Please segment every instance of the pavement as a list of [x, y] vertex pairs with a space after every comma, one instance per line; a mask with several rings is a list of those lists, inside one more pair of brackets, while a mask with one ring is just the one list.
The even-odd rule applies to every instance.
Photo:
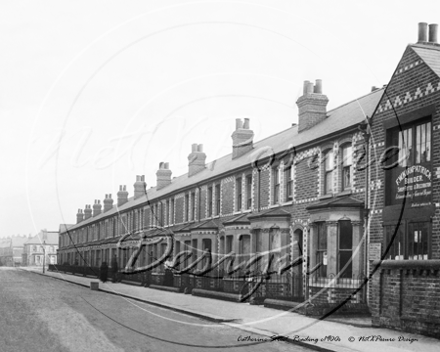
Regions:
[[[246, 303], [237, 303], [179, 293], [170, 292], [121, 283], [99, 283], [99, 290], [130, 299], [136, 300], [233, 327], [243, 331], [242, 338], [247, 339], [278, 336], [283, 340], [312, 348], [321, 351], [392, 351], [416, 351], [435, 352], [439, 351], [440, 340], [422, 335], [397, 331], [389, 329], [372, 327], [370, 318], [331, 317], [325, 320], [321, 320], [298, 314], [293, 311], [282, 311]], [[96, 278], [85, 277], [62, 273], [46, 271], [45, 276], [66, 281], [90, 288], [90, 282], [98, 282]], [[42, 267], [22, 267], [22, 269], [42, 275]]]

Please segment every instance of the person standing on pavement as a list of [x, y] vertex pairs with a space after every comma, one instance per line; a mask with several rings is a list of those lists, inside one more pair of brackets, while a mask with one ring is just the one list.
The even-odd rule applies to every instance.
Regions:
[[112, 274], [112, 280], [114, 283], [117, 282], [117, 278], [118, 266], [116, 253], [112, 259], [111, 266]]
[[108, 266], [106, 262], [104, 262], [106, 261], [102, 262], [100, 269], [100, 279], [104, 284], [107, 280], [108, 276]]

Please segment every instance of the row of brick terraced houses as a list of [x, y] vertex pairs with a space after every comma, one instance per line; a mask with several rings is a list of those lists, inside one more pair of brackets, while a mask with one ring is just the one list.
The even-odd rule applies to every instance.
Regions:
[[[407, 47], [388, 85], [327, 112], [328, 97], [322, 92], [322, 81], [304, 82], [303, 93], [298, 99], [298, 125], [255, 143], [249, 119], [237, 120], [232, 136], [232, 153], [208, 163], [202, 145], [193, 144], [190, 152], [188, 173], [174, 178], [167, 162], [158, 165], [156, 186], [147, 190], [143, 176], [137, 176], [133, 196], [129, 198], [126, 186], [120, 186], [115, 205], [110, 194], [79, 211], [76, 225], [60, 225], [59, 263], [72, 270], [99, 267], [103, 261], [110, 263], [115, 256], [125, 279], [211, 297], [236, 299], [246, 293], [256, 303], [293, 309], [306, 314], [325, 313], [337, 307], [346, 313], [367, 309], [372, 315], [374, 324], [436, 336], [440, 334], [440, 306], [435, 297], [440, 295], [440, 199], [439, 188], [440, 166], [440, 77], [440, 46], [437, 42], [437, 25], [429, 25], [420, 23], [418, 42]], [[200, 274], [207, 265], [223, 259], [231, 252], [235, 253], [208, 273]], [[185, 249], [192, 256], [172, 262], [172, 258]], [[159, 263], [153, 270], [138, 275], [132, 271]], [[181, 274], [178, 270], [192, 265], [192, 274]], [[262, 260], [252, 260], [259, 253]]]

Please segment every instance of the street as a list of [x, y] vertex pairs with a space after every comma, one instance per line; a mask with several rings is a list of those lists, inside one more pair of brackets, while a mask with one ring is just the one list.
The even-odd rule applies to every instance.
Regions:
[[3, 341], [0, 347], [1, 352], [44, 351], [107, 351], [206, 351], [210, 350], [245, 351], [308, 351], [308, 349], [281, 341], [261, 342], [265, 337], [196, 318], [103, 292], [95, 291], [79, 286], [17, 269], [0, 267], [0, 335]]

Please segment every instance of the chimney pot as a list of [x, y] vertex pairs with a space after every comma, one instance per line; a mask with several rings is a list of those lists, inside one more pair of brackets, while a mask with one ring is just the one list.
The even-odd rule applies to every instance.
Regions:
[[313, 93], [314, 87], [313, 82], [308, 82], [307, 89], [307, 90], [306, 94], [308, 95]]
[[314, 93], [321, 94], [322, 94], [322, 80], [320, 79], [316, 79], [314, 89]]
[[306, 95], [307, 93], [308, 86], [310, 82], [307, 80], [305, 82], [304, 80], [303, 91], [303, 95]]
[[167, 162], [165, 163], [164, 164], [164, 169], [169, 170], [169, 163]]
[[199, 146], [195, 143], [196, 144], [192, 144], [192, 152], [197, 152], [197, 147]]
[[427, 42], [427, 23], [425, 22], [420, 22], [418, 25], [418, 42]]
[[436, 24], [430, 24], [429, 27], [429, 42], [432, 43], [437, 43], [437, 33], [438, 25]]
[[239, 129], [241, 129], [243, 125], [243, 123], [241, 119], [240, 118], [236, 118], [236, 130]]
[[198, 152], [202, 153], [203, 151], [203, 144], [199, 144], [197, 150]]
[[249, 118], [245, 118], [244, 120], [244, 124], [243, 128], [245, 129], [249, 129], [250, 127], [250, 120]]

